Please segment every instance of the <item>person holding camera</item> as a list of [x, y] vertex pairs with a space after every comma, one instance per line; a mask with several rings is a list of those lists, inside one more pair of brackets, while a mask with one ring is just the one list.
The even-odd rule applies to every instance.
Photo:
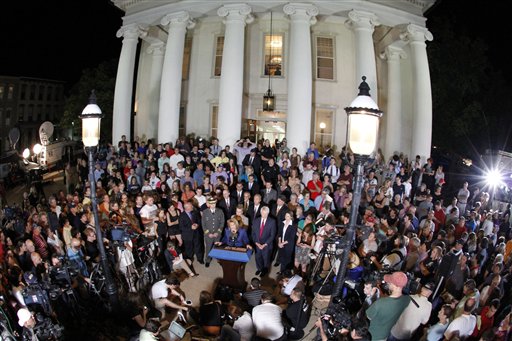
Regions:
[[33, 315], [29, 310], [25, 308], [20, 308], [17, 313], [18, 321], [19, 326], [23, 328], [22, 335], [22, 341], [38, 341], [39, 339], [35, 333], [34, 328], [36, 325], [36, 321]]
[[309, 304], [308, 304], [304, 295], [304, 289], [300, 286], [296, 286], [292, 291], [289, 298], [288, 304], [284, 313], [285, 320], [288, 325], [287, 340], [301, 340], [304, 336], [304, 329], [308, 323], [310, 316], [311, 310]]
[[254, 334], [254, 327], [251, 314], [247, 311], [243, 311], [239, 305], [233, 303], [228, 305], [227, 310], [227, 320], [222, 327], [221, 332], [219, 338], [220, 341], [251, 341]]
[[[343, 314], [339, 314], [339, 317], [327, 315], [321, 317], [315, 322], [315, 327], [318, 327], [318, 335], [315, 340], [327, 341], [330, 340], [347, 340], [370, 341], [372, 339], [368, 330], [368, 325], [364, 320], [356, 319], [349, 321], [343, 321]], [[342, 325], [347, 322], [349, 322], [349, 326]], [[350, 338], [346, 338], [348, 334]]]

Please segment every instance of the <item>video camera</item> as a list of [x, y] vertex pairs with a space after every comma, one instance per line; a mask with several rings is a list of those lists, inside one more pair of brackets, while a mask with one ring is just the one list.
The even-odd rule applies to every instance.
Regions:
[[352, 322], [352, 318], [343, 301], [328, 308], [326, 314], [321, 317], [322, 327], [325, 334], [329, 340], [336, 340], [340, 334], [341, 329], [350, 329]]
[[[388, 283], [384, 281], [384, 277], [386, 274], [390, 274], [397, 271], [386, 267], [384, 267], [379, 271], [372, 271], [366, 278], [365, 280], [374, 281], [379, 284], [380, 289], [386, 294], [389, 295], [390, 291]], [[403, 294], [408, 295], [413, 295], [418, 293], [421, 288], [421, 285], [419, 281], [414, 275], [413, 273], [408, 272], [404, 272], [408, 279], [406, 286], [402, 290]]]
[[38, 338], [40, 340], [59, 340], [63, 339], [64, 333], [63, 334], [64, 329], [61, 325], [54, 323], [51, 318], [47, 317], [40, 313], [35, 314], [36, 324], [33, 329], [34, 333]]

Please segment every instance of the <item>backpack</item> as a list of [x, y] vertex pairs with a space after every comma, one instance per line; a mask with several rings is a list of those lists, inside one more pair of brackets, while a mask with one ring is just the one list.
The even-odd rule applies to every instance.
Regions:
[[396, 254], [399, 256], [400, 260], [398, 263], [391, 267], [390, 268], [390, 269], [398, 271], [399, 270], [403, 270], [403, 269], [405, 266], [404, 258], [405, 258], [402, 253], [398, 250], [393, 250], [387, 255]]

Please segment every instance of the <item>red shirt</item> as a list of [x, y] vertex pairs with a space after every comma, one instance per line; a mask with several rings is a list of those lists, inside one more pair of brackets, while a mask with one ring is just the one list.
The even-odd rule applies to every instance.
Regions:
[[[438, 220], [434, 220], [435, 228], [435, 233], [437, 233], [440, 229], [441, 226], [444, 226], [446, 218], [446, 216], [443, 209], [441, 208], [440, 210], [434, 211], [434, 217]], [[440, 222], [437, 222], [438, 221]]]
[[[323, 184], [321, 180], [316, 181], [316, 185], [315, 187], [315, 182], [314, 180], [310, 180], [307, 185], [307, 187], [311, 194], [310, 195], [311, 199], [314, 201], [317, 196], [320, 195], [321, 191], [323, 187]], [[317, 185], [319, 189], [317, 191], [316, 187]]]

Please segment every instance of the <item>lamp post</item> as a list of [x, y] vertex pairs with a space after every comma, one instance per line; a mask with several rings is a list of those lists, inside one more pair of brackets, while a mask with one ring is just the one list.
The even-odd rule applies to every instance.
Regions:
[[80, 117], [82, 121], [82, 140], [88, 155], [89, 171], [89, 178], [92, 206], [95, 223], [95, 228], [97, 239], [97, 246], [100, 254], [101, 264], [105, 278], [106, 286], [106, 291], [111, 304], [117, 303], [117, 288], [114, 282], [106, 254], [103, 240], [102, 231], [99, 222], [98, 210], [96, 192], [96, 185], [94, 175], [94, 154], [98, 145], [100, 137], [100, 122], [103, 115], [101, 110], [96, 103], [96, 97], [93, 89], [89, 98], [89, 104], [84, 108]]
[[347, 141], [348, 147], [354, 154], [357, 167], [356, 172], [353, 197], [350, 213], [350, 218], [345, 237], [341, 246], [343, 250], [342, 256], [331, 298], [330, 308], [334, 308], [333, 304], [338, 304], [342, 296], [346, 270], [350, 253], [354, 239], [363, 183], [364, 163], [373, 152], [376, 146], [378, 134], [379, 120], [383, 113], [370, 96], [369, 92], [370, 88], [366, 82], [366, 77], [363, 75], [361, 84], [359, 86], [359, 94], [345, 110], [348, 116], [347, 133]]

